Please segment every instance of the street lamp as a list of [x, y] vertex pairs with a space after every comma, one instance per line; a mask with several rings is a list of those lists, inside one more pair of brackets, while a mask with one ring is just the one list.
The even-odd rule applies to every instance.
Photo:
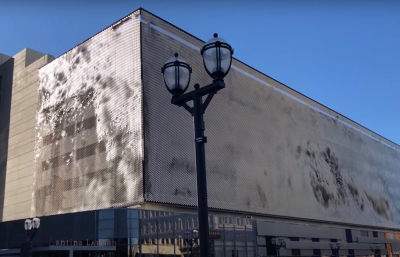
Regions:
[[340, 246], [341, 244], [339, 240], [338, 242], [332, 243], [329, 244], [330, 247], [335, 256], [339, 257], [337, 256], [339, 256], [339, 252]]
[[[202, 87], [198, 84], [194, 85], [195, 90], [185, 93], [189, 85], [192, 70], [189, 64], [181, 58], [175, 53], [174, 57], [170, 58], [162, 68], [165, 86], [172, 95], [171, 103], [180, 107], [184, 107], [194, 118], [196, 161], [197, 181], [198, 207], [200, 250], [200, 257], [209, 257], [209, 233], [208, 214], [207, 191], [205, 152], [205, 143], [208, 141], [204, 134], [205, 127], [203, 117], [204, 112], [215, 94], [220, 90], [225, 88], [224, 78], [228, 73], [231, 67], [233, 50], [231, 46], [222, 39], [215, 33], [213, 38], [207, 42], [201, 50], [201, 54], [203, 57], [204, 68], [213, 80], [212, 84]], [[193, 101], [192, 107], [187, 103]], [[205, 101], [201, 98], [206, 97]]]
[[374, 244], [370, 246], [371, 251], [373, 252], [375, 257], [377, 257], [380, 251], [380, 249], [379, 244]]
[[29, 247], [28, 245], [29, 250], [28, 252], [29, 256], [33, 256], [32, 255], [33, 239], [36, 233], [40, 226], [40, 219], [36, 217], [31, 219], [26, 219], [24, 223], [24, 227], [26, 232], [29, 237]]
[[276, 246], [277, 256], [280, 256], [280, 248], [282, 248], [285, 244], [284, 238], [283, 237], [279, 237], [277, 238], [273, 238], [271, 239], [271, 243]]
[[24, 227], [28, 236], [29, 236], [30, 242], [31, 247], [32, 245], [33, 239], [36, 233], [40, 226], [40, 219], [36, 217], [31, 219], [26, 219], [24, 225]]
[[193, 255], [193, 246], [196, 242], [197, 245], [198, 235], [198, 230], [194, 230], [192, 231], [192, 235], [189, 234], [191, 234], [187, 229], [184, 234], [184, 238], [187, 244], [189, 244], [190, 248], [190, 252], [192, 257]]

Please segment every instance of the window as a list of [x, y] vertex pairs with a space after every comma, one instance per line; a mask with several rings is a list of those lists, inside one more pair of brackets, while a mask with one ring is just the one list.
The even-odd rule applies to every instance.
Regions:
[[301, 254], [301, 253], [300, 249], [292, 249], [292, 255], [295, 256], [300, 256]]

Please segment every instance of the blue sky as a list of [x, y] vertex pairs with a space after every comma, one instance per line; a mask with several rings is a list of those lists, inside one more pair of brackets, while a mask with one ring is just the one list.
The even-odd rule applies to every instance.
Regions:
[[234, 46], [236, 58], [296, 90], [357, 122], [400, 145], [400, 1], [391, 0], [337, 1], [285, 0], [278, 1], [260, 0], [213, 0], [171, 1], [153, 0], [141, 1], [116, 0], [112, 1], [58, 0], [2, 0], [0, 4], [0, 53], [12, 55], [27, 47], [56, 56], [61, 54], [136, 9], [142, 7], [194, 35], [206, 41], [216, 32]]

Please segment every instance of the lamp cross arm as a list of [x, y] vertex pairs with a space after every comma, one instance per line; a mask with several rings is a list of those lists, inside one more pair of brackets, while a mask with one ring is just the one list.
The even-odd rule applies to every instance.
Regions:
[[211, 94], [214, 94], [225, 87], [225, 83], [222, 81], [214, 81], [214, 82], [208, 85], [194, 90], [181, 95], [175, 96], [171, 99], [171, 103], [178, 106], [183, 106], [185, 102], [186, 103], [193, 100], [196, 97], [200, 97]]

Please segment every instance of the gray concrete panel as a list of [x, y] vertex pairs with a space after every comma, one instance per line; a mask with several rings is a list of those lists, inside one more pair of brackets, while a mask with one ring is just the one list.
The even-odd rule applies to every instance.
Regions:
[[37, 104], [38, 68], [46, 64], [52, 57], [29, 49], [25, 49], [14, 56], [13, 72], [11, 74], [10, 94], [8, 98], [11, 107], [8, 111], [9, 124], [6, 130], [8, 134], [8, 141], [9, 146], [6, 156], [7, 162], [7, 166], [5, 174], [4, 189], [1, 195], [3, 202], [1, 209], [2, 221], [29, 217], [31, 208], [34, 164], [34, 152], [35, 128], [36, 124], [35, 120]]

